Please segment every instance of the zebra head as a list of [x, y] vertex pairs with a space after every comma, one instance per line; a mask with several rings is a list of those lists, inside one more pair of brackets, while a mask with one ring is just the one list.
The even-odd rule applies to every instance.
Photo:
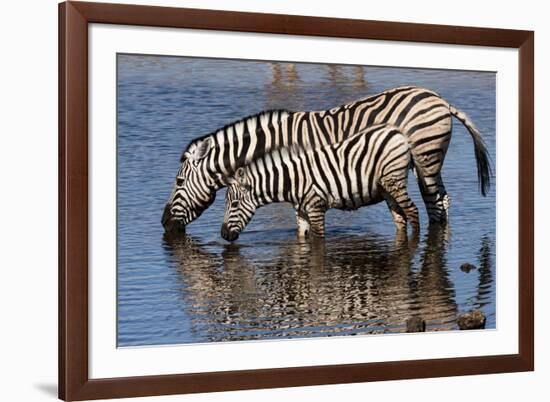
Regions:
[[221, 229], [221, 235], [225, 240], [234, 241], [238, 239], [239, 235], [244, 229], [254, 214], [257, 206], [253, 199], [250, 180], [245, 173], [245, 169], [241, 167], [235, 173], [235, 175], [227, 180], [228, 184], [225, 201], [225, 211], [223, 223]]
[[208, 168], [207, 157], [215, 144], [212, 138], [209, 137], [192, 143], [184, 153], [181, 159], [181, 166], [178, 172], [171, 194], [165, 207], [161, 221], [167, 233], [185, 233], [185, 226], [198, 218], [215, 200], [216, 192], [219, 186], [216, 180], [216, 175], [211, 173]]

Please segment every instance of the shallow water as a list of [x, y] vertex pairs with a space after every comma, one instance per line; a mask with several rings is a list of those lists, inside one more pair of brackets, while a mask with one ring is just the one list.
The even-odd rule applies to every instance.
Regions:
[[[160, 218], [179, 166], [179, 156], [189, 140], [212, 131], [229, 122], [265, 109], [323, 110], [400, 85], [412, 84], [430, 88], [467, 114], [479, 128], [495, 162], [495, 74], [484, 72], [299, 64], [127, 55], [118, 55], [118, 346], [207, 342], [216, 341], [403, 332], [406, 318], [419, 313], [426, 321], [428, 331], [456, 329], [456, 314], [471, 309], [481, 309], [487, 316], [487, 328], [496, 328], [495, 293], [495, 190], [493, 185], [487, 197], [479, 195], [472, 139], [460, 121], [454, 120], [453, 136], [442, 173], [451, 200], [450, 223], [446, 229], [427, 230], [425, 210], [414, 177], [410, 177], [409, 192], [420, 210], [422, 229], [418, 242], [398, 239], [386, 205], [379, 204], [351, 212], [331, 210], [327, 216], [327, 240], [300, 243], [296, 238], [293, 208], [279, 203], [261, 208], [235, 244], [224, 242], [219, 235], [223, 214], [223, 189], [212, 207], [187, 228], [187, 236], [179, 239], [164, 238]], [[467, 274], [459, 269], [466, 261], [478, 267]]]

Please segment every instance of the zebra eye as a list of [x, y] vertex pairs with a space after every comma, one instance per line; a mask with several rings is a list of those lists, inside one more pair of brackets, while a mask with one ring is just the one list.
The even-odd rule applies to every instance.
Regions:
[[182, 178], [177, 178], [176, 181], [176, 185], [178, 186], [182, 186], [184, 183], [184, 179]]
[[239, 204], [239, 201], [235, 201], [231, 202], [231, 208], [237, 208]]

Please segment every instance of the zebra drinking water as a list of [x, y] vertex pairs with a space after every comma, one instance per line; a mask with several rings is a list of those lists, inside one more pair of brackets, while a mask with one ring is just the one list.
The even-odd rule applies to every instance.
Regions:
[[235, 241], [259, 207], [275, 202], [287, 202], [293, 205], [299, 218], [299, 237], [310, 233], [318, 237], [325, 237], [325, 214], [328, 209], [354, 210], [360, 207], [386, 200], [398, 230], [405, 230], [408, 222], [416, 233], [419, 229], [418, 210], [406, 191], [408, 172], [412, 162], [410, 148], [406, 138], [397, 128], [391, 125], [376, 125], [337, 144], [331, 144], [315, 149], [296, 146], [274, 150], [259, 157], [243, 167], [238, 168], [233, 177], [226, 179], [229, 185], [226, 194], [225, 213], [221, 233], [222, 237], [229, 241]]
[[396, 125], [407, 138], [416, 161], [415, 167], [423, 200], [426, 206], [430, 222], [442, 222], [446, 220], [449, 201], [440, 172], [451, 137], [452, 115], [460, 120], [468, 129], [474, 142], [478, 177], [481, 193], [485, 195], [489, 187], [491, 173], [487, 149], [478, 131], [466, 115], [451, 105], [431, 90], [410, 86], [396, 88], [326, 111], [302, 112], [291, 112], [282, 110], [266, 111], [240, 120], [192, 141], [182, 155], [180, 168], [176, 176], [176, 180], [162, 217], [162, 224], [167, 232], [184, 232], [186, 225], [198, 218], [213, 202], [218, 189], [226, 186], [224, 179], [253, 159], [271, 150], [296, 144], [314, 148], [340, 142], [372, 125], [384, 123]]

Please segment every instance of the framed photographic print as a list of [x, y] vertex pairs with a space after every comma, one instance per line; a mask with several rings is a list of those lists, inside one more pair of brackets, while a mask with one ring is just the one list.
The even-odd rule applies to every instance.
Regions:
[[534, 33], [525, 31], [111, 4], [68, 2], [59, 5], [59, 397], [65, 400], [76, 400], [328, 384], [534, 370], [533, 312], [533, 176]]

